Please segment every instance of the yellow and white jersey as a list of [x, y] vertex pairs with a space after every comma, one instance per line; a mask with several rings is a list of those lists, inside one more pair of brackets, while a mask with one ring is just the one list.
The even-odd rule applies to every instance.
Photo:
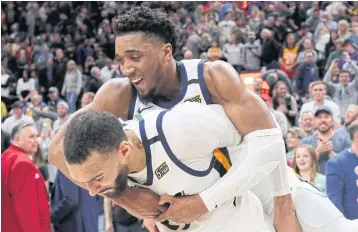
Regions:
[[[143, 121], [128, 124], [142, 141], [146, 154], [146, 160], [147, 168], [139, 173], [129, 174], [129, 184], [148, 188], [159, 195], [166, 194], [174, 196], [193, 195], [201, 192], [210, 187], [222, 177], [231, 166], [230, 153], [235, 153], [235, 162], [246, 159], [247, 152], [242, 152], [239, 143], [241, 138], [237, 131], [226, 115], [221, 105], [206, 106], [203, 104], [187, 103], [178, 105], [170, 110], [160, 111], [153, 111], [143, 116]], [[240, 197], [234, 197], [220, 205], [196, 221], [190, 224], [178, 224], [168, 221], [156, 224], [161, 231], [201, 231], [210, 232], [225, 231], [229, 232], [244, 231], [264, 231], [265, 226], [262, 206], [258, 198], [249, 191], [245, 191]]]

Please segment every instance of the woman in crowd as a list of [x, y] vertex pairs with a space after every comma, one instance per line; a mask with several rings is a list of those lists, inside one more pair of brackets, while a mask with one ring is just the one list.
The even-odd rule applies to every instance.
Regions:
[[30, 97], [29, 95], [30, 91], [35, 89], [35, 80], [32, 78], [30, 78], [30, 75], [28, 70], [24, 70], [22, 73], [22, 78], [19, 78], [17, 82], [17, 87], [16, 92], [18, 97], [20, 101], [24, 102], [28, 101]]
[[349, 25], [347, 21], [345, 20], [340, 20], [338, 23], [338, 38], [344, 40], [350, 36], [351, 35], [349, 31]]
[[286, 41], [284, 46], [282, 49], [281, 55], [279, 61], [280, 65], [280, 69], [286, 73], [290, 79], [294, 77], [296, 72], [297, 66], [297, 61], [300, 44], [304, 41], [303, 40], [302, 38], [298, 43], [295, 43], [295, 37], [293, 33], [289, 33], [286, 37]]
[[325, 176], [319, 173], [318, 167], [318, 163], [316, 154], [314, 150], [311, 145], [302, 144], [297, 147], [295, 151], [294, 159], [293, 164], [293, 168], [298, 175], [304, 180], [313, 184], [314, 184], [320, 189], [325, 192], [326, 190], [326, 180]]
[[298, 111], [297, 102], [296, 100], [289, 92], [287, 84], [283, 81], [278, 81], [275, 86], [273, 92], [273, 105], [274, 109], [281, 112], [285, 114], [291, 126], [295, 125], [295, 121]]
[[293, 127], [289, 129], [286, 135], [286, 142], [288, 153], [287, 151], [286, 156], [288, 161], [293, 161], [294, 157], [294, 153], [296, 148], [300, 145], [300, 142], [304, 136], [304, 132], [298, 127]]
[[82, 74], [79, 69], [78, 69], [76, 64], [75, 61], [71, 60], [67, 62], [67, 71], [65, 75], [65, 78], [64, 83], [62, 88], [62, 92], [61, 92], [63, 96], [66, 96], [66, 101], [69, 105], [69, 109], [70, 113], [72, 113], [76, 111], [76, 103], [82, 87]]

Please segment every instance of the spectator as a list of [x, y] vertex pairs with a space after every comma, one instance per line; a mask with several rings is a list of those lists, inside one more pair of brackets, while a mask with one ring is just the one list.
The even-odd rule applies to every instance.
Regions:
[[2, 209], [6, 212], [2, 217], [2, 230], [14, 232], [28, 231], [51, 232], [50, 219], [49, 200], [46, 189], [44, 179], [29, 157], [29, 155], [35, 153], [38, 147], [36, 138], [37, 132], [35, 126], [31, 123], [22, 122], [15, 126], [11, 134], [12, 145], [1, 155], [1, 165]]
[[51, 221], [54, 225], [55, 231], [65, 231], [88, 232], [98, 232], [98, 204], [95, 197], [91, 197], [88, 192], [88, 191], [76, 185], [58, 170], [51, 196]]
[[328, 197], [347, 219], [353, 220], [358, 219], [358, 206], [357, 202], [358, 190], [356, 183], [357, 177], [354, 171], [357, 165], [358, 143], [358, 124], [353, 124], [349, 129], [350, 137], [352, 141], [352, 146], [328, 162], [326, 171], [327, 175], [327, 189]]
[[187, 28], [187, 32], [189, 36], [187, 40], [186, 46], [188, 50], [192, 51], [194, 60], [195, 59], [198, 59], [202, 50], [201, 39], [194, 28], [194, 26], [190, 26]]
[[[327, 86], [333, 90], [333, 99], [339, 106], [340, 110], [340, 114], [343, 116], [347, 110], [349, 104], [358, 104], [358, 82], [357, 77], [352, 81], [350, 82], [351, 73], [348, 71], [341, 71], [339, 74], [339, 83], [336, 84], [332, 82], [331, 75], [332, 70], [329, 70], [326, 74], [324, 80], [323, 80], [327, 85]], [[350, 61], [350, 57], [346, 55], [346, 59], [347, 59], [349, 64], [354, 68], [356, 74], [354, 75], [358, 76], [358, 69], [357, 62]]]
[[338, 22], [338, 38], [344, 40], [350, 36], [351, 35], [349, 31], [349, 25], [347, 21], [343, 19]]
[[64, 81], [66, 70], [67, 59], [64, 55], [64, 54], [63, 50], [59, 48], [60, 49], [56, 49], [56, 55], [53, 62], [53, 73], [54, 83], [58, 90], [61, 92]]
[[307, 95], [310, 83], [319, 80], [319, 72], [318, 68], [315, 63], [314, 56], [313, 52], [309, 51], [305, 51], [305, 62], [300, 64], [298, 68], [297, 72], [295, 75], [296, 87], [296, 91], [300, 97], [303, 97]]
[[4, 122], [2, 126], [2, 130], [6, 133], [10, 135], [12, 130], [19, 122], [23, 121], [27, 123], [34, 123], [34, 121], [31, 117], [24, 115], [24, 105], [22, 102], [18, 101], [12, 105], [12, 116], [8, 117]]
[[293, 168], [298, 175], [304, 179], [304, 180], [314, 184], [318, 187], [323, 191], [325, 192], [326, 190], [326, 177], [323, 175], [319, 173], [318, 166], [317, 155], [316, 157], [315, 150], [309, 145], [299, 145], [296, 149], [294, 153], [294, 157]]
[[346, 140], [350, 140], [348, 129], [352, 124], [358, 121], [358, 105], [351, 104], [350, 106], [349, 104], [347, 111], [345, 115], [345, 122], [344, 126], [338, 129], [337, 129], [336, 133], [340, 136], [345, 137]]
[[317, 61], [318, 56], [317, 51], [316, 52], [313, 48], [312, 41], [309, 39], [304, 39], [303, 44], [304, 51], [299, 52], [297, 59], [297, 63], [300, 64], [306, 62], [305, 53], [308, 52], [312, 52], [313, 54], [314, 63], [318, 62]]
[[[350, 61], [354, 61], [358, 62], [358, 52], [357, 45], [352, 42], [354, 41], [350, 40], [346, 40], [342, 45], [342, 46], [344, 50], [343, 55], [340, 59], [340, 67], [342, 70], [346, 70], [350, 71], [352, 81], [355, 77], [355, 70], [350, 63]], [[350, 56], [350, 59], [348, 59], [348, 56]], [[347, 53], [349, 54], [344, 54]]]
[[301, 144], [307, 144], [312, 146], [315, 150], [319, 163], [319, 169], [322, 174], [324, 174], [327, 161], [332, 158], [337, 154], [338, 154], [348, 147], [351, 142], [344, 137], [340, 137], [335, 133], [333, 115], [331, 110], [328, 106], [324, 106], [318, 109], [315, 113], [315, 122], [317, 126], [317, 131], [311, 136], [302, 138]]
[[[230, 42], [225, 44], [223, 47], [223, 57], [226, 58], [227, 62], [233, 66], [239, 74], [244, 68], [244, 62], [243, 57], [244, 45], [240, 43], [237, 39], [237, 35], [233, 34], [231, 36]], [[209, 58], [210, 60], [210, 56], [208, 52]]]
[[326, 56], [326, 46], [329, 42], [330, 40], [330, 36], [329, 31], [326, 27], [322, 27], [319, 32], [317, 38], [317, 39], [315, 42], [315, 50], [318, 51], [317, 64], [319, 68], [323, 73], [324, 67], [324, 63], [326, 59], [325, 54]]
[[222, 55], [223, 55], [221, 50], [220, 45], [218, 42], [219, 41], [214, 41], [213, 40], [212, 45], [208, 50], [207, 52], [209, 61], [213, 61], [221, 59]]
[[286, 138], [286, 143], [288, 152], [286, 153], [286, 157], [288, 161], [293, 161], [294, 159], [294, 154], [296, 149], [300, 144], [300, 142], [304, 136], [304, 133], [300, 128], [296, 127], [292, 127], [287, 131]]
[[343, 56], [343, 45], [342, 47], [343, 41], [341, 40], [337, 40], [334, 42], [335, 48], [335, 50], [329, 53], [328, 57], [326, 61], [326, 65], [325, 70], [328, 70], [328, 68], [334, 60], [339, 59]]
[[105, 78], [103, 78], [101, 70], [98, 67], [94, 66], [96, 67], [92, 67], [91, 72], [91, 77], [92, 77], [87, 85], [86, 90], [88, 92], [92, 92], [96, 93], [103, 84], [104, 83], [103, 80]]
[[325, 99], [327, 91], [327, 87], [324, 82], [320, 81], [316, 81], [312, 83], [312, 94], [313, 100], [306, 103], [302, 105], [300, 113], [300, 118], [302, 117], [302, 113], [305, 112], [310, 111], [315, 113], [317, 109], [322, 108], [320, 107], [327, 106], [331, 111], [335, 122], [336, 122], [338, 128], [341, 123], [341, 120], [339, 107], [338, 106], [335, 102]]
[[56, 134], [57, 133], [61, 126], [66, 122], [69, 117], [69, 107], [67, 103], [63, 101], [60, 101], [57, 105], [57, 111], [58, 117], [54, 122], [54, 124], [53, 129]]
[[81, 102], [81, 108], [82, 108], [91, 103], [93, 100], [95, 96], [95, 93], [91, 92], [85, 92], [82, 97]]
[[288, 88], [285, 82], [283, 81], [278, 81], [275, 86], [274, 88], [273, 95], [273, 105], [274, 109], [283, 113], [284, 113], [288, 121], [290, 126], [295, 125], [295, 120], [298, 113], [297, 103], [295, 98], [291, 95], [289, 93]]
[[279, 125], [283, 135], [287, 135], [286, 134], [288, 130], [288, 123], [287, 119], [283, 113], [274, 109], [273, 106], [272, 100], [270, 99], [266, 99], [265, 101], [268, 107], [274, 116], [276, 120]]
[[[105, 62], [105, 66], [100, 70], [100, 78], [102, 81], [104, 83], [109, 80], [113, 78], [114, 71], [115, 71], [112, 67], [113, 63], [111, 59], [110, 58], [106, 58]], [[92, 73], [91, 76], [93, 77]], [[91, 70], [93, 69], [92, 67]]]
[[326, 27], [329, 31], [333, 30], [337, 30], [337, 22], [336, 22], [332, 20], [331, 21], [331, 17], [327, 11], [324, 11], [321, 17], [321, 21], [318, 25], [314, 33], [314, 39], [316, 42], [318, 35], [318, 34], [322, 27]]
[[188, 50], [184, 52], [184, 60], [189, 60], [193, 59], [193, 53], [189, 50]]
[[284, 47], [282, 48], [280, 57], [279, 61], [280, 65], [280, 69], [285, 72], [288, 76], [289, 78], [293, 78], [296, 72], [297, 64], [297, 60], [299, 48], [305, 37], [304, 37], [297, 43], [295, 43], [295, 39], [294, 34], [290, 33], [286, 35], [286, 39]]
[[50, 93], [48, 94], [49, 100], [47, 104], [49, 111], [56, 113], [57, 111], [57, 106], [58, 102], [63, 101], [59, 96], [59, 90], [55, 87], [50, 87], [48, 91]]
[[232, 21], [232, 10], [233, 9], [229, 8], [225, 11], [224, 18], [225, 19], [218, 24], [218, 25], [220, 36], [220, 44], [224, 44], [231, 40], [231, 36], [232, 30], [235, 25], [235, 23], [236, 22]]
[[312, 136], [315, 130], [314, 126], [314, 122], [315, 118], [314, 117], [314, 113], [310, 111], [304, 111], [306, 112], [302, 112], [300, 123], [300, 127], [304, 132], [304, 136]]
[[79, 96], [82, 86], [82, 75], [80, 71], [78, 69], [75, 62], [71, 59], [67, 64], [67, 71], [65, 75], [65, 79], [64, 84], [62, 88], [62, 96], [66, 96], [66, 100], [69, 105], [69, 109], [70, 113], [72, 113], [76, 111], [76, 105], [77, 97]]
[[17, 82], [17, 87], [16, 91], [17, 95], [20, 100], [20, 101], [24, 102], [28, 101], [30, 96], [29, 95], [30, 91], [35, 89], [35, 80], [28, 75], [30, 75], [28, 70], [24, 70], [22, 73], [22, 78], [19, 78]]
[[[303, 28], [306, 27], [308, 28], [310, 32], [314, 33], [315, 30], [318, 26], [320, 22], [320, 16], [322, 13], [322, 11], [318, 8], [316, 8], [312, 9], [311, 7], [312, 11], [312, 15], [311, 13], [305, 22]], [[302, 29], [302, 25], [301, 28]]]
[[262, 40], [262, 53], [261, 60], [264, 66], [266, 66], [270, 64], [274, 61], [277, 61], [279, 57], [279, 52], [281, 49], [281, 45], [273, 38], [272, 33], [271, 31], [265, 28], [265, 29], [262, 30], [260, 35]]
[[261, 60], [260, 60], [262, 53], [262, 48], [259, 40], [255, 40], [256, 38], [254, 32], [249, 32], [248, 37], [248, 41], [245, 45], [243, 59], [244, 57], [244, 65], [245, 71], [250, 72], [259, 72], [261, 68]]
[[347, 40], [352, 40], [354, 44], [358, 45], [356, 44], [358, 44], [358, 23], [354, 22], [356, 23], [352, 23], [351, 28], [351, 34], [352, 35], [348, 36]]

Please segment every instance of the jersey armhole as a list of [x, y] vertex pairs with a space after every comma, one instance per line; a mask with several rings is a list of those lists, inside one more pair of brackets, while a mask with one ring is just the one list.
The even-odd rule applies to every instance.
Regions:
[[127, 116], [127, 120], [132, 120], [134, 116], [134, 113], [136, 104], [137, 96], [137, 91], [136, 89], [132, 84], [131, 87], [132, 85], [131, 98], [128, 111]]
[[198, 77], [200, 88], [202, 92], [204, 99], [207, 105], [213, 104], [212, 99], [205, 82], [203, 74], [204, 70], [204, 65], [206, 61], [205, 60], [201, 60], [198, 65]]

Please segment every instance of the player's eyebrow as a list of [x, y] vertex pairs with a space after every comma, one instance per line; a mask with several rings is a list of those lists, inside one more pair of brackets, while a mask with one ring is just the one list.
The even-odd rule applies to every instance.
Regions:
[[130, 50], [126, 50], [125, 53], [130, 53], [141, 52], [139, 50], [133, 49], [128, 49]]
[[77, 181], [76, 182], [82, 183], [86, 184], [84, 183], [88, 183], [102, 176], [103, 175], [105, 174], [103, 173], [101, 173], [97, 175], [90, 180], [88, 181], [83, 182]]

